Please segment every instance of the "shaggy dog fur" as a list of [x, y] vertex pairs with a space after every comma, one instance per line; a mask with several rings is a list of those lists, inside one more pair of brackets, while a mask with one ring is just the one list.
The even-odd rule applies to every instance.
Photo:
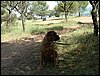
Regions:
[[51, 31], [47, 32], [47, 33], [44, 38], [41, 45], [41, 54], [40, 65], [42, 66], [46, 63], [51, 62], [49, 63], [55, 64], [56, 63], [57, 53], [58, 52], [56, 52], [54, 47], [55, 43], [54, 41], [56, 41], [60, 39], [60, 38], [55, 31]]

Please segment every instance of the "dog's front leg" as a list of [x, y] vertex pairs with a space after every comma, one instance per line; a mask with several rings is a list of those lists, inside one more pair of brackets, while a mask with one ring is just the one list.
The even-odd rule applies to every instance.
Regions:
[[43, 69], [44, 59], [43, 60], [43, 55], [41, 53], [40, 62], [40, 63], [37, 69]]

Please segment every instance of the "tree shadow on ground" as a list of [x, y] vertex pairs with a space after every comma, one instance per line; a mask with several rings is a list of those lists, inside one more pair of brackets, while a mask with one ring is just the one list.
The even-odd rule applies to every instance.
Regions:
[[34, 40], [30, 39], [24, 39], [26, 40], [22, 39], [24, 40], [21, 40], [17, 41], [19, 40], [12, 42], [2, 42], [1, 45], [1, 74], [4, 75], [31, 75], [33, 72], [37, 67], [39, 63], [40, 49], [40, 42], [35, 42]]
[[[88, 35], [77, 36], [72, 39], [74, 42], [74, 39], [77, 39], [78, 43], [77, 44], [73, 44], [68, 46], [64, 46], [63, 52], [65, 50], [67, 51], [59, 55], [61, 56], [59, 56], [61, 59], [60, 63], [63, 67], [63, 74], [66, 75], [99, 75], [99, 37], [94, 37], [93, 34], [86, 34]], [[74, 48], [71, 48], [72, 47]], [[68, 49], [70, 50], [67, 50]]]

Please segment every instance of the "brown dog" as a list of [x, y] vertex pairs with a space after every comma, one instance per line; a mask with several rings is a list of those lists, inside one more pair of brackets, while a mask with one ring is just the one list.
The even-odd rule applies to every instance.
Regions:
[[51, 31], [47, 32], [47, 33], [44, 38], [41, 45], [41, 57], [40, 61], [41, 59], [40, 64], [41, 68], [45, 63], [49, 62], [55, 64], [56, 63], [57, 53], [55, 50], [54, 45], [54, 41], [56, 41], [60, 39], [60, 38], [55, 31]]

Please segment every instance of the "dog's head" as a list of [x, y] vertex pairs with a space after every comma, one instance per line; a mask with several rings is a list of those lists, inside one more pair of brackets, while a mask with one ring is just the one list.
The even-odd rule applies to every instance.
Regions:
[[56, 41], [60, 39], [59, 35], [56, 35], [58, 34], [54, 31], [51, 31], [47, 32], [46, 36], [49, 41]]

